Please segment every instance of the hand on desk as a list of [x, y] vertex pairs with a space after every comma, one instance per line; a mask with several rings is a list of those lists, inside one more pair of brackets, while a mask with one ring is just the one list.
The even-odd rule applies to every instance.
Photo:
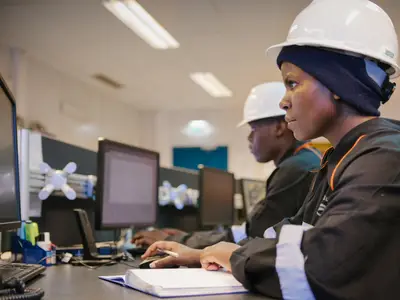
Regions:
[[223, 242], [219, 242], [219, 243], [209, 247], [207, 247], [201, 252], [200, 259], [201, 264], [204, 269], [212, 271], [219, 270], [220, 267], [224, 268], [231, 273], [231, 267], [230, 260], [232, 253], [240, 247], [239, 245], [233, 243]]
[[160, 229], [162, 230], [157, 229], [150, 231], [143, 231], [137, 232], [133, 238], [132, 239], [132, 243], [134, 243], [138, 246], [148, 246], [154, 243], [154, 242], [161, 241], [165, 240], [168, 236], [172, 235], [185, 234], [185, 232], [175, 229], [169, 228], [165, 228], [167, 229]]
[[142, 260], [152, 256], [159, 254], [159, 250], [166, 250], [174, 252], [178, 254], [178, 257], [174, 257], [170, 256], [163, 258], [154, 262], [149, 266], [152, 268], [164, 268], [173, 265], [187, 266], [191, 266], [200, 265], [200, 254], [202, 250], [196, 250], [175, 242], [160, 241], [151, 245], [147, 250], [143, 256], [142, 254]]
[[233, 252], [241, 246], [231, 243], [221, 242], [215, 245], [206, 248], [202, 250], [193, 249], [178, 243], [174, 242], [161, 241], [155, 243], [150, 246], [142, 257], [143, 259], [159, 254], [159, 250], [166, 250], [174, 252], [178, 254], [178, 257], [169, 256], [152, 263], [151, 268], [162, 268], [173, 265], [189, 266], [200, 265], [204, 268], [211, 271], [218, 270], [222, 267], [228, 269], [226, 270], [231, 271], [230, 258]]

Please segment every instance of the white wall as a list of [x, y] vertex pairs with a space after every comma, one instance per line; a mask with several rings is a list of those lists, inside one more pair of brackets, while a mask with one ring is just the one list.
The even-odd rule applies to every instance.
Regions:
[[[20, 109], [19, 113], [28, 120], [39, 120], [59, 140], [93, 150], [97, 150], [97, 138], [100, 136], [161, 152], [161, 166], [172, 167], [172, 149], [176, 146], [190, 146], [215, 145], [228, 146], [229, 151], [228, 164], [230, 171], [234, 172], [237, 177], [243, 177], [264, 179], [274, 168], [272, 164], [265, 166], [256, 162], [249, 152], [247, 138], [248, 128], [236, 128], [237, 123], [241, 120], [242, 114], [241, 110], [215, 111], [144, 112], [135, 110], [132, 106], [125, 104], [102, 92], [98, 92], [95, 88], [77, 80], [72, 77], [60, 72], [26, 54], [21, 64], [24, 75], [22, 97], [26, 105], [24, 109]], [[215, 134], [206, 140], [192, 140], [180, 132], [191, 119], [204, 119], [210, 122], [216, 129]], [[9, 81], [12, 76], [12, 66], [9, 49], [0, 45], [0, 71]]]
[[[247, 139], [248, 131], [248, 127], [240, 128], [235, 128], [242, 116], [242, 110], [229, 110], [225, 111], [190, 111], [168, 112], [160, 112], [155, 115], [155, 139], [154, 143], [155, 147], [161, 154], [161, 164], [168, 167], [172, 165], [172, 151], [173, 147], [212, 145], [223, 146], [228, 146], [228, 164], [229, 170], [235, 173], [236, 177], [241, 177], [265, 179], [268, 174], [274, 169], [273, 164], [264, 165], [257, 163], [251, 153], [249, 152]], [[216, 131], [211, 137], [204, 140], [192, 139], [184, 135], [181, 131], [189, 121], [195, 119], [201, 119], [206, 120], [214, 126]]]
[[9, 52], [7, 47], [0, 45], [0, 72], [4, 78], [8, 81], [10, 80], [11, 72], [10, 74], [9, 63]]
[[[97, 150], [97, 138], [101, 136], [126, 143], [137, 145], [139, 141], [138, 132], [138, 112], [131, 106], [118, 101], [111, 96], [99, 92], [93, 87], [79, 81], [54, 69], [30, 56], [26, 55], [23, 62], [23, 69], [26, 77], [23, 83], [23, 95], [26, 106], [22, 113], [24, 118], [28, 120], [38, 120], [52, 133], [60, 140], [93, 150]], [[0, 46], [0, 69], [6, 78], [11, 78], [11, 62], [8, 49]]]
[[139, 111], [137, 118], [137, 139], [138, 137], [137, 144], [143, 147], [151, 150], [158, 151], [156, 144], [156, 131], [155, 133], [156, 128], [155, 124], [156, 120], [155, 118], [157, 114], [156, 112], [143, 111]]

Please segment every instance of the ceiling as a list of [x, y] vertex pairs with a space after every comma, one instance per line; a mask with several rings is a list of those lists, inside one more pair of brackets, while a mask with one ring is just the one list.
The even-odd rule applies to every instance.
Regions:
[[[143, 110], [174, 109], [217, 109], [241, 107], [251, 87], [261, 82], [272, 80], [280, 80], [280, 75], [274, 63], [265, 57], [264, 52], [267, 47], [284, 39], [293, 20], [300, 10], [309, 4], [311, 0], [139, 0], [140, 4], [177, 39], [181, 47], [175, 50], [160, 51], [150, 47], [102, 6], [100, 0], [0, 0], [0, 44], [22, 48], [30, 55], [70, 75], [112, 95], [117, 100], [123, 101]], [[212, 98], [189, 78], [190, 72], [211, 72], [233, 91], [233, 98]], [[399, 29], [400, 20], [394, 17], [400, 15], [400, 0], [377, 0], [390, 14]], [[95, 81], [91, 76], [97, 73], [102, 73], [125, 86], [119, 90], [115, 90]]]

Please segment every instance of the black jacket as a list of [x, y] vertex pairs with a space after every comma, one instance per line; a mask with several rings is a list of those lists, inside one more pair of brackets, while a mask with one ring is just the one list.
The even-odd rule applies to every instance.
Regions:
[[[320, 164], [320, 152], [306, 143], [296, 142], [290, 150], [281, 159], [277, 167], [269, 177], [266, 183], [266, 198], [260, 201], [253, 210], [248, 222], [239, 228], [239, 226], [232, 226], [231, 230], [226, 230], [222, 232], [212, 231], [195, 232], [183, 235], [169, 237], [168, 240], [176, 241], [187, 245], [193, 248], [201, 249], [221, 241], [238, 242], [243, 238], [250, 237], [262, 237], [266, 229], [286, 217], [293, 217], [301, 207], [306, 196], [315, 173], [310, 172], [319, 168]], [[238, 235], [242, 236], [239, 239]]]
[[250, 241], [236, 251], [231, 257], [232, 272], [237, 279], [250, 289], [271, 297], [290, 299], [398, 299], [400, 295], [400, 236], [398, 232], [400, 225], [400, 125], [394, 121], [378, 118], [366, 122], [351, 130], [339, 143], [335, 149], [331, 149], [326, 153], [320, 170], [302, 208], [296, 216], [291, 219], [286, 219], [267, 231], [265, 239], [257, 238]]

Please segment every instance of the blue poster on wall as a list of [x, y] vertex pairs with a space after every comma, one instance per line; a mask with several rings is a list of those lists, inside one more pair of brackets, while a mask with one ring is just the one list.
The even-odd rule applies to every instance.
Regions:
[[224, 146], [215, 148], [214, 150], [205, 150], [199, 147], [177, 147], [173, 148], [173, 164], [175, 167], [179, 167], [188, 169], [197, 170], [199, 165], [216, 168], [227, 171], [228, 169], [228, 147]]

